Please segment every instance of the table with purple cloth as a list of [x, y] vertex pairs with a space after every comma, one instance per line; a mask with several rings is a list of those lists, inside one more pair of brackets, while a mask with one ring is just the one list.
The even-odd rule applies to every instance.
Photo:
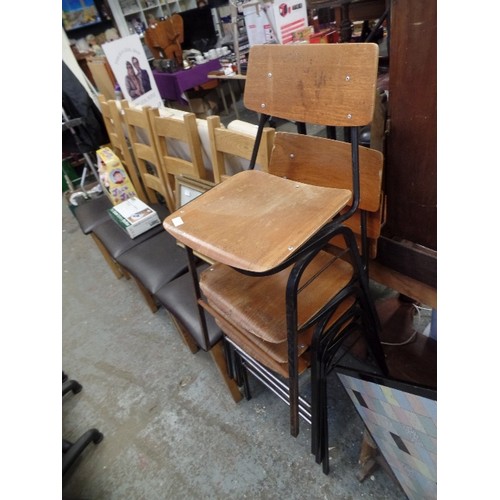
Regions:
[[209, 82], [208, 73], [212, 71], [220, 70], [221, 66], [219, 59], [214, 59], [187, 69], [183, 69], [174, 73], [161, 72], [157, 70], [153, 70], [153, 74], [160, 94], [162, 98], [171, 101], [177, 101], [181, 103], [188, 102], [185, 91], [194, 87]]

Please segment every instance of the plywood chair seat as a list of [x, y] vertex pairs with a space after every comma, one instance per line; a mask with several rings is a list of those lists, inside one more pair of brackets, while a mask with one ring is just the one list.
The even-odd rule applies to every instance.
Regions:
[[[211, 303], [206, 302], [202, 302], [203, 307], [209, 312], [210, 316], [214, 317], [216, 322], [224, 333], [254, 359], [277, 374], [284, 379], [288, 379], [289, 375], [288, 340], [287, 338], [278, 343], [272, 342], [268, 342], [248, 331], [243, 331], [235, 327], [235, 323], [227, 319], [229, 317]], [[297, 371], [299, 375], [303, 374], [310, 366], [310, 353], [309, 351], [313, 337], [314, 327], [311, 326], [298, 333], [297, 337], [298, 351], [297, 349], [298, 361]], [[337, 321], [341, 315], [345, 314], [354, 304], [354, 299], [349, 297], [341, 303], [335, 313], [330, 320], [332, 322]]]
[[[227, 321], [226, 317], [215, 308], [207, 303], [203, 303], [204, 309], [214, 317], [216, 323], [228, 338], [232, 340], [254, 359], [274, 372], [285, 379], [288, 378], [288, 363], [287, 356], [283, 357], [283, 348], [288, 347], [283, 344], [275, 344], [267, 343], [258, 338], [252, 338], [247, 332], [243, 332], [236, 328], [232, 322]], [[310, 365], [307, 349], [308, 345], [300, 344], [303, 346], [300, 350], [297, 369], [299, 375], [305, 372]]]
[[314, 186], [284, 179], [261, 171], [250, 170], [238, 173], [213, 188], [165, 219], [164, 228], [182, 243], [210, 259], [242, 270], [260, 273], [270, 271], [281, 264], [339, 212], [352, 199], [350, 190]]
[[[287, 341], [286, 304], [285, 291], [292, 267], [267, 276], [252, 276], [244, 275], [228, 266], [216, 264], [200, 275], [200, 287], [210, 305], [220, 311], [223, 316], [244, 330], [266, 342], [278, 344]], [[326, 252], [321, 251], [306, 268], [299, 283], [297, 314], [299, 332], [315, 316], [319, 314], [324, 305], [350, 282], [353, 276], [353, 268], [349, 263], [336, 258]]]

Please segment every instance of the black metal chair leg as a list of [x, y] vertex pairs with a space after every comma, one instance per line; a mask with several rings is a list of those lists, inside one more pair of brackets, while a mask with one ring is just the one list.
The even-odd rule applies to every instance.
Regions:
[[235, 370], [234, 359], [233, 349], [231, 345], [226, 341], [224, 337], [222, 339], [224, 350], [223, 348], [226, 361], [226, 365], [228, 370], [228, 376], [234, 380], [238, 383]]
[[329, 441], [328, 420], [327, 397], [327, 392], [326, 373], [325, 377], [322, 383], [323, 400], [322, 409], [322, 433], [320, 446], [322, 446], [322, 455], [321, 460], [323, 473], [327, 475], [329, 474]]
[[71, 448], [72, 444], [70, 441], [63, 439], [62, 442], [62, 452], [65, 453]]
[[238, 376], [238, 383], [243, 389], [243, 393], [246, 400], [252, 399], [252, 397], [248, 380], [248, 373], [243, 361], [239, 353], [235, 350], [234, 352], [235, 356], [235, 364]]
[[75, 394], [79, 393], [82, 389], [82, 385], [80, 384], [75, 380], [67, 380], [67, 381], [63, 383], [62, 392], [63, 396], [69, 392], [73, 392], [73, 394]]
[[103, 440], [103, 434], [94, 428], [84, 433], [76, 442], [71, 444], [69, 448], [67, 448], [68, 441], [66, 444], [67, 451], [64, 452], [65, 444], [64, 439], [63, 441], [62, 473], [64, 475], [91, 442], [97, 444]]

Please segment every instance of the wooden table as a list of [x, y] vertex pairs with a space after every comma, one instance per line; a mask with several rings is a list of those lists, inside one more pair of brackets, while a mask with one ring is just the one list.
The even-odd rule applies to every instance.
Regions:
[[246, 79], [246, 75], [243, 75], [235, 73], [230, 75], [226, 75], [222, 71], [221, 74], [216, 74], [212, 73], [208, 75], [208, 79], [215, 79], [228, 82], [229, 89], [232, 102], [236, 117], [239, 121], [240, 118], [238, 110], [236, 105], [236, 101], [233, 89], [231, 84], [231, 80], [235, 80], [240, 81]]
[[157, 70], [153, 70], [153, 74], [159, 91], [162, 98], [172, 101], [177, 101], [181, 103], [190, 103], [185, 93], [189, 89], [203, 84], [208, 81], [208, 73], [212, 71], [219, 70], [221, 66], [219, 59], [214, 59], [187, 69], [183, 69], [173, 73], [161, 72]]

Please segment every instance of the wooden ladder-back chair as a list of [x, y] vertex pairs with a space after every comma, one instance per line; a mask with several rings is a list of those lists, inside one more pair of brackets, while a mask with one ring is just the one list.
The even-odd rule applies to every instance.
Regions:
[[122, 100], [121, 105], [115, 100], [109, 100], [108, 104], [111, 117], [115, 126], [116, 141], [113, 137], [114, 149], [121, 161], [126, 167], [135, 189], [138, 198], [145, 202], [149, 201], [148, 200], [136, 163], [133, 150], [127, 135], [127, 126], [125, 120], [124, 106], [128, 105], [128, 101]]
[[[191, 178], [208, 180], [209, 176], [203, 161], [201, 141], [198, 130], [196, 115], [192, 113], [185, 113], [182, 118], [161, 116], [158, 108], [151, 108], [149, 112], [153, 138], [165, 181], [168, 185], [169, 197], [169, 206], [172, 212], [178, 207], [178, 201], [175, 194], [175, 176], [184, 175]], [[187, 159], [173, 152], [173, 145], [171, 141], [178, 141], [185, 147]]]
[[111, 148], [118, 157], [125, 168], [133, 184], [138, 197], [145, 203], [147, 199], [140, 179], [137, 170], [133, 156], [125, 131], [125, 123], [123, 115], [115, 100], [106, 100], [101, 93], [98, 97], [106, 129], [110, 140]]
[[141, 178], [144, 185], [147, 199], [149, 203], [155, 204], [161, 201], [171, 210], [170, 201], [171, 194], [166, 189], [167, 184], [165, 180], [153, 135], [149, 114], [149, 107], [140, 108], [130, 107], [126, 100], [121, 100], [122, 104], [128, 136], [139, 172]]
[[[228, 172], [227, 164], [234, 160], [238, 161], [242, 159], [250, 162], [252, 155], [255, 142], [255, 135], [245, 133], [228, 129], [221, 125], [220, 116], [209, 116], [207, 120], [210, 144], [214, 178], [215, 183], [220, 183], [226, 176], [236, 172]], [[261, 142], [255, 160], [255, 166], [260, 170], [267, 172], [275, 131], [272, 127], [265, 127], [262, 133]], [[243, 169], [240, 164], [235, 168]]]
[[[160, 224], [152, 236], [139, 244], [125, 249], [114, 256], [119, 265], [133, 277], [152, 312], [157, 312], [158, 305], [154, 295], [163, 285], [187, 272], [187, 262], [185, 254], [172, 236], [167, 233]], [[166, 176], [157, 152], [150, 119], [149, 108], [131, 108], [125, 101], [122, 105], [129, 138], [142, 181], [147, 195], [147, 203], [157, 211], [161, 221], [171, 212], [166, 202], [171, 196]]]
[[[201, 349], [210, 353], [234, 401], [238, 402], [243, 397], [235, 381], [228, 376], [228, 369], [224, 352], [222, 331], [210, 315], [205, 316], [198, 308], [197, 303], [196, 293], [191, 276], [185, 275], [165, 284], [155, 295], [159, 302], [165, 307], [181, 336], [193, 354]], [[226, 174], [224, 163], [225, 155], [229, 155], [236, 161], [249, 163], [255, 141], [255, 135], [228, 130], [222, 127], [218, 116], [212, 116], [207, 119], [214, 175], [214, 179], [217, 184]], [[257, 157], [257, 164], [263, 169], [267, 170], [275, 130], [267, 126], [263, 134], [263, 141]], [[200, 272], [209, 266], [205, 263], [200, 263], [193, 259], [192, 264]], [[159, 124], [164, 120], [155, 113], [154, 119]], [[176, 172], [194, 175], [188, 169]], [[168, 157], [164, 156], [164, 163], [168, 162]], [[158, 134], [161, 140], [166, 139]], [[201, 256], [202, 260], [207, 257]], [[185, 166], [180, 162], [181, 167]]]
[[[74, 210], [74, 214], [78, 222], [83, 233], [88, 234], [92, 233], [93, 228], [103, 222], [107, 221], [109, 217], [107, 210], [113, 206], [108, 197], [104, 195], [93, 198], [78, 206]], [[98, 98], [104, 124], [110, 141], [110, 145], [113, 150], [121, 159], [127, 172], [129, 167], [122, 159], [120, 155], [121, 149], [118, 145], [119, 139], [115, 129], [115, 123], [111, 117], [110, 107], [103, 94], [98, 94]], [[105, 255], [106, 260], [111, 266], [117, 277], [121, 277], [121, 272], [114, 268], [113, 262], [109, 260], [107, 255]]]
[[[198, 303], [212, 314], [234, 348], [236, 364], [240, 360], [247, 369], [250, 362], [265, 370], [269, 386], [280, 384], [280, 375], [287, 380], [280, 385], [281, 395], [290, 406], [290, 432], [295, 437], [299, 430], [299, 415], [312, 423], [311, 450], [328, 473], [327, 435], [325, 423], [326, 404], [325, 389], [327, 368], [332, 364], [343, 340], [350, 334], [361, 333], [369, 346], [380, 371], [387, 372], [383, 351], [378, 338], [379, 323], [369, 290], [366, 264], [361, 260], [353, 231], [344, 223], [360, 209], [360, 195], [380, 201], [381, 171], [374, 175], [378, 187], [373, 194], [359, 191], [366, 173], [359, 168], [360, 158], [358, 127], [370, 124], [373, 115], [378, 61], [378, 47], [373, 44], [313, 44], [309, 45], [260, 45], [251, 48], [244, 96], [246, 108], [262, 113], [252, 159], [252, 167], [256, 157], [263, 128], [270, 116], [307, 124], [348, 127], [351, 133], [350, 155], [332, 139], [318, 139], [313, 147], [309, 137], [296, 134], [293, 143], [283, 141], [283, 148], [274, 147], [268, 173], [253, 170], [237, 173], [164, 220], [164, 228], [185, 244], [189, 254], [196, 251], [218, 262], [200, 275], [200, 286], [205, 298]], [[322, 158], [327, 160], [324, 170], [310, 162], [294, 162], [303, 145], [306, 150], [337, 148]], [[299, 375], [311, 365], [312, 390], [311, 405], [304, 404], [299, 393]], [[295, 164], [291, 178], [273, 175], [274, 162], [280, 165], [280, 150]], [[332, 238], [339, 235], [344, 239], [347, 252], [342, 258], [329, 251]], [[339, 177], [348, 172], [349, 179], [336, 188], [334, 182], [324, 180], [335, 169], [337, 158], [339, 154]], [[362, 215], [361, 239], [366, 239], [366, 217]], [[344, 168], [346, 158], [350, 169]]]
[[[125, 133], [125, 125], [123, 112], [114, 99], [106, 100], [101, 93], [98, 97], [100, 105], [104, 123], [110, 139], [111, 148], [120, 160], [132, 183], [138, 198], [147, 203], [148, 201], [142, 185], [133, 156], [129, 142]], [[118, 278], [122, 277], [123, 275], [128, 276], [124, 269], [119, 265], [103, 243], [94, 232], [92, 236], [108, 264]], [[109, 223], [109, 217], [107, 210], [112, 203], [107, 203], [101, 202], [102, 208], [102, 217], [105, 217], [105, 221]], [[130, 245], [128, 241], [124, 239], [126, 245]], [[114, 240], [113, 247], [118, 243]], [[96, 207], [96, 212], [100, 209]]]
[[[131, 275], [138, 286], [152, 312], [156, 312], [157, 304], [152, 293], [166, 282], [186, 272], [187, 268], [186, 259], [179, 250], [173, 238], [166, 234], [161, 224], [154, 227], [132, 240], [112, 219], [96, 227], [93, 234], [95, 238], [108, 252], [111, 258], [127, 276]], [[144, 188], [145, 197], [143, 201], [153, 208], [158, 214], [161, 221], [171, 212], [165, 204], [166, 194], [166, 185], [163, 178], [154, 143], [152, 139], [151, 129], [147, 109], [135, 108], [130, 108], [127, 101], [123, 100], [120, 104], [125, 118], [126, 128], [134, 157]], [[163, 252], [170, 257], [163, 266], [156, 267], [160, 260], [158, 254]]]
[[[124, 130], [125, 126], [123, 116], [114, 100], [106, 100], [103, 95], [99, 94], [98, 98], [103, 119], [110, 141], [111, 148], [120, 160], [132, 183], [139, 198], [146, 202], [148, 201], [145, 195], [136, 167]], [[113, 255], [113, 247], [110, 252], [93, 230], [103, 223], [109, 224], [110, 220], [108, 209], [112, 207], [112, 203], [106, 195], [102, 195], [90, 200], [75, 209], [74, 213], [84, 234], [90, 234], [116, 277], [121, 278], [124, 274], [123, 270], [117, 263]], [[127, 245], [132, 244], [125, 239]]]

